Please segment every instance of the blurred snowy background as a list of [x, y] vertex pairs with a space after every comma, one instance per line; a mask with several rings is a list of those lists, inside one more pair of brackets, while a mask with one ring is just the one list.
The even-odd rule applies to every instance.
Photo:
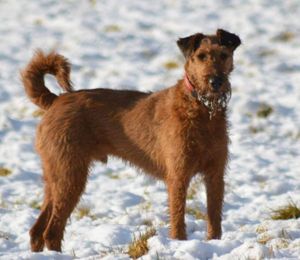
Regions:
[[[40, 0], [0, 0], [0, 234], [0, 259], [128, 259], [137, 246], [133, 241], [141, 242], [140, 234], [149, 233], [148, 247], [142, 259], [300, 259], [300, 220], [296, 218], [300, 203], [300, 1], [238, 0], [201, 1], [197, 0], [155, 0], [149, 1], [127, 0], [122, 1], [112, 0]], [[175, 43], [178, 38], [198, 32], [214, 33], [218, 27], [239, 35], [243, 42], [235, 54], [235, 69], [231, 77], [233, 95], [230, 105], [231, 160], [226, 178], [226, 195], [224, 207], [223, 236], [220, 241], [205, 241], [205, 192], [200, 180], [196, 178], [189, 191], [186, 219], [189, 239], [185, 241], [169, 240], [168, 235], [167, 198], [164, 185], [137, 173], [135, 169], [115, 159], [110, 159], [107, 166], [96, 164], [91, 173], [85, 194], [67, 225], [63, 253], [47, 252], [35, 254], [30, 253], [28, 231], [38, 215], [43, 193], [40, 161], [34, 150], [35, 128], [41, 117], [40, 111], [28, 101], [20, 81], [19, 72], [28, 62], [37, 47], [47, 51], [55, 49], [72, 61], [72, 80], [76, 89], [97, 87], [138, 89], [144, 91], [155, 91], [176, 83], [183, 76], [183, 59]], [[274, 220], [274, 210], [290, 207], [285, 220]], [[60, 93], [53, 79], [47, 78], [48, 85], [53, 92]]]

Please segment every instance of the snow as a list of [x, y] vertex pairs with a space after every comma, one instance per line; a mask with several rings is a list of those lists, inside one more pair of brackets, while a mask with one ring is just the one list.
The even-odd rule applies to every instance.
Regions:
[[[144, 232], [150, 223], [156, 228], [157, 234], [148, 240], [149, 251], [142, 259], [250, 259], [300, 259], [300, 220], [271, 220], [271, 210], [285, 205], [291, 200], [300, 206], [300, 51], [300, 2], [296, 0], [285, 1], [249, 0], [242, 1], [232, 0], [205, 1], [155, 0], [150, 1], [126, 0], [122, 1], [46, 0], [37, 1], [13, 0], [0, 0], [0, 7], [0, 148], [0, 166], [12, 170], [11, 175], [0, 178], [0, 259], [119, 259], [129, 259], [126, 250], [134, 235]], [[186, 214], [188, 241], [169, 240], [168, 233], [167, 198], [164, 185], [147, 177], [128, 165], [111, 157], [107, 166], [96, 163], [90, 174], [89, 183], [78, 207], [90, 208], [90, 216], [78, 217], [78, 210], [74, 212], [67, 225], [62, 253], [46, 251], [39, 253], [30, 253], [28, 231], [40, 212], [34, 205], [41, 203], [43, 195], [40, 160], [34, 149], [35, 128], [41, 118], [32, 115], [37, 109], [26, 97], [19, 78], [19, 72], [29, 60], [37, 47], [47, 51], [56, 49], [72, 61], [72, 80], [76, 89], [101, 87], [138, 89], [144, 91], [154, 91], [173, 85], [183, 74], [183, 59], [175, 43], [178, 38], [197, 32], [214, 33], [217, 28], [224, 28], [239, 35], [244, 43], [235, 52], [235, 69], [231, 77], [233, 92], [229, 113], [231, 142], [230, 146], [231, 158], [226, 179], [226, 191], [223, 219], [223, 236], [221, 240], [205, 241], [205, 221]], [[206, 211], [204, 186], [200, 184], [193, 199], [188, 200], [187, 205]], [[273, 112], [265, 119], [256, 115], [263, 103], [269, 105]], [[47, 84], [54, 93], [61, 93], [52, 77], [47, 77]], [[164, 64], [171, 61], [179, 64], [178, 68], [167, 69]]]

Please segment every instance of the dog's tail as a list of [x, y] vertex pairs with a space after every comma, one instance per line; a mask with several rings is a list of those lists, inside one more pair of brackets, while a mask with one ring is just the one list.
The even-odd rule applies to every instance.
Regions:
[[45, 85], [44, 78], [45, 74], [51, 74], [55, 76], [59, 85], [61, 86], [61, 88], [68, 92], [72, 92], [73, 90], [69, 75], [71, 66], [66, 58], [60, 55], [55, 52], [52, 52], [46, 55], [40, 50], [37, 50], [34, 56], [25, 69], [21, 73], [21, 77], [26, 93], [33, 103], [45, 110], [49, 108], [57, 97], [53, 92], [52, 94]]

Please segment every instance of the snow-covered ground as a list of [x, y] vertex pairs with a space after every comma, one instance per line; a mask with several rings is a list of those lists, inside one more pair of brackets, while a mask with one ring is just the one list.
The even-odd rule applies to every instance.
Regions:
[[[127, 248], [132, 239], [152, 224], [158, 233], [148, 240], [149, 252], [142, 259], [150, 259], [300, 259], [300, 220], [275, 221], [270, 218], [272, 210], [293, 201], [299, 206], [300, 198], [300, 1], [236, 0], [203, 1], [155, 0], [148, 1], [130, 0], [60, 0], [38, 0], [34, 1], [18, 0], [0, 0], [0, 167], [11, 171], [10, 176], [0, 176], [0, 259], [128, 259]], [[56, 49], [71, 60], [73, 65], [72, 78], [76, 89], [101, 87], [138, 89], [145, 91], [154, 91], [174, 84], [183, 74], [183, 60], [175, 42], [177, 38], [197, 32], [214, 33], [217, 28], [224, 28], [239, 35], [244, 43], [235, 52], [235, 70], [232, 75], [233, 95], [230, 105], [231, 160], [226, 178], [226, 191], [222, 240], [205, 241], [205, 221], [194, 217], [193, 209], [206, 211], [204, 187], [196, 180], [187, 203], [190, 214], [186, 214], [188, 241], [175, 241], [168, 238], [167, 196], [164, 185], [140, 174], [133, 168], [116, 159], [111, 158], [107, 166], [96, 164], [91, 173], [85, 194], [67, 226], [62, 254], [47, 251], [36, 254], [30, 253], [28, 231], [39, 213], [38, 207], [42, 201], [43, 189], [41, 178], [41, 165], [33, 147], [36, 126], [40, 120], [36, 107], [29, 102], [25, 95], [19, 77], [19, 71], [29, 60], [36, 48], [47, 50]], [[54, 80], [50, 77], [47, 82], [53, 92], [59, 93]], [[262, 110], [271, 112], [267, 117], [261, 116]]]

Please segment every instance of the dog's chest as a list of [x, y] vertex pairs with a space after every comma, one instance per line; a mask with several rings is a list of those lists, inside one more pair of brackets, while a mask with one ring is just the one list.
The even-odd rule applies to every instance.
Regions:
[[200, 121], [202, 120], [196, 121], [194, 120], [192, 123], [191, 121], [189, 127], [187, 130], [187, 140], [189, 149], [192, 154], [198, 155], [203, 158], [209, 157], [211, 153], [216, 153], [225, 149], [227, 149], [228, 140], [226, 124], [226, 121], [210, 122], [211, 121], [205, 122]]

